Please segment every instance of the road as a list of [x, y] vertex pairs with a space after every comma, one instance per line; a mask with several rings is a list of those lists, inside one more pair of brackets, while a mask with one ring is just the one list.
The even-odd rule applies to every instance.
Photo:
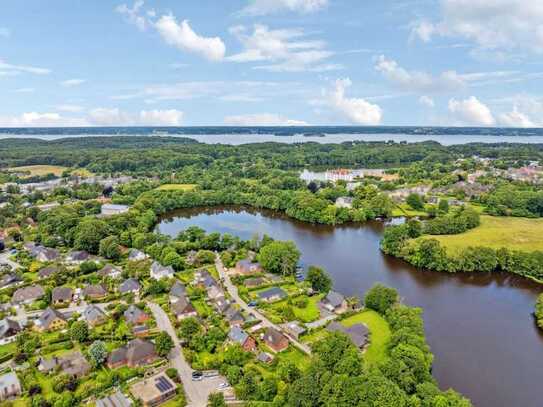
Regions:
[[238, 294], [238, 289], [232, 282], [218, 254], [216, 255], [215, 266], [223, 282], [223, 284], [230, 295], [239, 306], [248, 313], [255, 315], [256, 318], [262, 321], [262, 325], [266, 327], [272, 327], [281, 332], [286, 336], [287, 336], [291, 343], [306, 354], [311, 354], [311, 350], [310, 347], [300, 342], [290, 335], [282, 330], [282, 328], [273, 323], [255, 308], [251, 308]]
[[168, 333], [171, 337], [174, 343], [174, 348], [170, 351], [169, 359], [172, 366], [177, 369], [181, 378], [187, 398], [187, 405], [191, 407], [206, 407], [209, 394], [216, 392], [219, 384], [227, 380], [220, 376], [209, 378], [205, 378], [201, 381], [192, 381], [192, 374], [193, 370], [186, 361], [182, 352], [180, 341], [167, 313], [157, 304], [152, 302], [147, 302], [150, 309], [153, 314], [159, 329]]
[[13, 269], [17, 269], [21, 267], [19, 264], [9, 259], [10, 255], [8, 251], [7, 250], [1, 253], [0, 254], [0, 264], [6, 264], [10, 265]]

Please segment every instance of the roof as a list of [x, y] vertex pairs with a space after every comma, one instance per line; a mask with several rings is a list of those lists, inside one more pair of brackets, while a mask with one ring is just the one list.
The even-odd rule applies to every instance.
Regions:
[[102, 276], [107, 276], [115, 274], [119, 274], [121, 273], [121, 269], [111, 264], [108, 264], [98, 271], [98, 274]]
[[171, 308], [172, 312], [176, 315], [188, 314], [189, 313], [195, 312], [195, 308], [194, 308], [189, 300], [186, 296], [184, 296], [179, 298], [176, 302], [172, 303]]
[[70, 301], [72, 298], [73, 290], [69, 287], [55, 287], [52, 292], [52, 300], [53, 302], [60, 301]]
[[124, 395], [121, 391], [117, 390], [116, 392], [103, 398], [96, 401], [96, 407], [129, 407], [132, 405], [132, 401]]
[[89, 322], [93, 322], [97, 321], [101, 319], [105, 319], [106, 315], [98, 306], [94, 305], [89, 305], [83, 312], [83, 316], [85, 320]]
[[5, 318], [1, 320], [0, 321], [0, 338], [3, 338], [11, 336], [16, 333], [22, 330], [22, 329], [18, 322], [10, 319], [9, 318]]
[[282, 346], [286, 343], [288, 346], [288, 338], [286, 338], [283, 334], [272, 327], [268, 327], [264, 333], [264, 340], [268, 343], [278, 346]]
[[349, 336], [353, 343], [358, 347], [363, 347], [367, 343], [369, 331], [367, 327], [363, 324], [355, 324], [347, 328], [335, 320], [328, 325], [327, 330], [331, 332], [341, 332]]
[[282, 298], [286, 297], [287, 295], [285, 291], [278, 287], [272, 287], [268, 289], [257, 294], [262, 299], [268, 299], [273, 297], [278, 296]]
[[0, 376], [0, 388], [6, 388], [11, 389], [13, 386], [20, 389], [21, 387], [19, 380], [15, 372], [11, 372]]
[[21, 302], [38, 299], [44, 296], [45, 292], [40, 285], [32, 285], [26, 287], [20, 288], [15, 291], [12, 297], [12, 301], [16, 303]]
[[186, 289], [184, 285], [178, 280], [177, 279], [170, 290], [169, 295], [177, 298], [184, 297], [186, 294]]
[[345, 299], [344, 296], [334, 291], [330, 291], [326, 296], [326, 300], [329, 304], [335, 308], [340, 307]]
[[151, 342], [141, 339], [137, 338], [130, 341], [126, 346], [126, 360], [132, 363], [136, 363], [149, 357], [156, 355], [155, 345]]
[[74, 261], [84, 261], [88, 259], [90, 255], [88, 252], [84, 251], [73, 251], [68, 254], [68, 259]]
[[225, 317], [230, 321], [243, 321], [245, 320], [241, 312], [232, 305], [231, 305], [226, 309], [225, 313]]
[[306, 330], [298, 321], [291, 321], [293, 322], [288, 322], [282, 325], [286, 330], [291, 332], [297, 335], [299, 335], [303, 334]]
[[159, 263], [155, 261], [154, 261], [151, 266], [151, 274], [159, 278], [168, 277], [173, 276], [174, 272], [173, 267], [171, 266], [164, 266]]
[[135, 249], [130, 249], [128, 258], [129, 260], [133, 260], [142, 257], [140, 258], [145, 258], [147, 257], [145, 253], [139, 250]]
[[52, 275], [57, 272], [59, 271], [58, 267], [54, 266], [47, 266], [49, 267], [42, 268], [38, 273], [39, 277], [44, 278], [48, 277]]
[[140, 318], [144, 317], [148, 317], [147, 314], [138, 307], [132, 304], [128, 308], [124, 313], [124, 316], [127, 322], [134, 323], [140, 320]]
[[62, 319], [60, 320], [66, 321], [66, 319], [64, 315], [55, 309], [50, 307], [48, 307], [40, 316], [38, 321], [41, 328], [46, 329], [48, 329], [51, 323], [57, 319]]
[[147, 378], [131, 385], [130, 390], [136, 399], [141, 399], [144, 405], [154, 405], [153, 401], [159, 400], [164, 397], [168, 396], [176, 391], [177, 385], [163, 372]]
[[100, 284], [93, 284], [91, 285], [87, 285], [83, 290], [83, 294], [86, 298], [87, 296], [91, 297], [102, 297], [108, 294], [105, 288]]
[[228, 334], [229, 339], [233, 342], [237, 342], [241, 345], [243, 345], [249, 336], [246, 332], [243, 331], [240, 327], [236, 326], [235, 326], [230, 329], [230, 330]]
[[262, 277], [252, 277], [244, 280], [244, 285], [250, 287], [254, 287], [265, 283], [267, 281]]
[[121, 293], [125, 293], [133, 291], [141, 290], [141, 286], [138, 280], [133, 278], [129, 278], [120, 284], [119, 288], [119, 292]]
[[101, 208], [103, 210], [117, 210], [121, 211], [130, 209], [128, 205], [115, 204], [103, 204]]

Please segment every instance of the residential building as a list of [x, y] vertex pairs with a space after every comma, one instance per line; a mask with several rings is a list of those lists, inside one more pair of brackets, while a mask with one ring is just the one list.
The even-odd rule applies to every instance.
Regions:
[[8, 318], [3, 318], [5, 319], [0, 320], [0, 344], [8, 343], [15, 339], [15, 337], [22, 329], [18, 321], [13, 320]]
[[180, 299], [186, 297], [186, 288], [184, 284], [183, 284], [178, 280], [177, 279], [171, 288], [169, 294], [170, 303], [174, 303]]
[[135, 249], [130, 249], [129, 251], [128, 260], [131, 261], [139, 261], [146, 260], [148, 257], [145, 253], [139, 250]]
[[232, 304], [224, 311], [224, 315], [227, 320], [228, 321], [230, 326], [241, 326], [245, 321], [245, 319], [239, 310]]
[[266, 345], [275, 352], [279, 352], [283, 351], [289, 347], [289, 341], [287, 337], [272, 327], [268, 327], [265, 331], [262, 338]]
[[50, 202], [52, 203], [48, 203], [35, 206], [39, 209], [39, 210], [43, 212], [46, 211], [53, 209], [61, 205], [60, 204], [59, 202]]
[[267, 280], [265, 278], [261, 277], [251, 277], [253, 278], [248, 278], [243, 281], [244, 285], [248, 288], [254, 288], [264, 284], [266, 284]]
[[0, 283], [0, 288], [5, 288], [19, 285], [23, 283], [23, 279], [18, 275], [13, 273], [8, 273], [1, 278]]
[[116, 279], [121, 277], [122, 271], [120, 268], [115, 266], [111, 264], [108, 264], [98, 271], [98, 275], [109, 278]]
[[248, 259], [244, 259], [246, 260], [241, 260], [236, 263], [235, 269], [236, 273], [243, 275], [249, 275], [263, 272], [262, 266], [258, 262], [254, 262]]
[[89, 300], [100, 300], [105, 298], [108, 294], [107, 290], [105, 289], [103, 285], [99, 284], [91, 284], [84, 287], [82, 292], [84, 297]]
[[49, 266], [39, 270], [38, 275], [41, 278], [39, 279], [43, 279], [51, 277], [51, 276], [59, 271], [59, 268], [56, 266]]
[[128, 344], [111, 352], [108, 357], [107, 364], [109, 368], [115, 368], [123, 366], [134, 367], [142, 366], [154, 362], [158, 357], [154, 343], [138, 338], [136, 338], [127, 343]]
[[96, 407], [131, 407], [133, 403], [132, 404], [132, 400], [127, 397], [118, 389], [117, 391], [111, 394], [96, 401]]
[[80, 264], [90, 259], [90, 255], [88, 252], [84, 251], [72, 251], [67, 255], [66, 260], [67, 263], [75, 265], [76, 264]]
[[40, 285], [32, 285], [26, 287], [20, 288], [15, 291], [12, 297], [12, 303], [17, 304], [29, 304], [35, 301], [41, 299], [45, 295], [45, 291], [43, 289]]
[[297, 321], [292, 321], [281, 325], [281, 327], [284, 331], [284, 332], [298, 340], [300, 336], [306, 332], [306, 329]]
[[238, 326], [233, 326], [228, 333], [228, 337], [231, 342], [240, 344], [244, 351], [250, 352], [254, 352], [257, 348], [256, 341], [249, 335]]
[[92, 326], [92, 327], [100, 325], [107, 321], [107, 316], [101, 308], [96, 305], [90, 304], [92, 305], [87, 306], [83, 312], [82, 317], [86, 321], [88, 325]]
[[348, 307], [347, 301], [343, 295], [334, 291], [330, 291], [327, 295], [321, 302], [322, 306], [329, 311], [338, 314], [344, 313]]
[[177, 385], [163, 372], [147, 378], [143, 380], [135, 383], [130, 386], [130, 391], [136, 400], [140, 400], [144, 407], [152, 407], [157, 406], [176, 396]]
[[150, 273], [150, 277], [156, 280], [159, 280], [163, 278], [173, 278], [175, 273], [172, 267], [173, 266], [163, 266], [159, 263], [155, 261], [152, 265], [151, 268]]
[[41, 332], [48, 331], [54, 331], [63, 329], [67, 327], [67, 320], [65, 316], [60, 312], [53, 308], [48, 307], [40, 316], [35, 322], [35, 329]]
[[57, 260], [60, 256], [60, 254], [58, 250], [41, 246], [40, 246], [35, 250], [36, 254], [35, 257], [37, 261], [44, 262], [51, 262]]
[[52, 292], [51, 300], [54, 306], [63, 306], [68, 305], [72, 301], [73, 291], [70, 287], [55, 287]]
[[104, 216], [111, 216], [126, 213], [129, 211], [130, 207], [126, 205], [108, 204], [103, 204], [101, 207], [101, 215]]
[[172, 312], [176, 317], [176, 318], [180, 320], [189, 317], [194, 317], [198, 315], [190, 300], [185, 296], [179, 298], [171, 304], [170, 308]]
[[22, 389], [21, 384], [15, 372], [11, 372], [0, 376], [0, 400], [3, 401], [20, 396], [22, 393]]
[[258, 293], [258, 295], [259, 299], [265, 302], [272, 302], [284, 299], [288, 296], [286, 292], [280, 288], [278, 287], [272, 287], [268, 289]]
[[138, 295], [141, 289], [141, 286], [138, 280], [134, 278], [128, 278], [120, 284], [119, 289], [119, 293], [123, 294], [131, 294]]
[[343, 326], [342, 324], [336, 321], [332, 321], [327, 327], [326, 329], [331, 332], [341, 332], [349, 336], [353, 343], [359, 348], [364, 348], [368, 341], [369, 331], [367, 327], [363, 324], [358, 323], [348, 327]]
[[57, 371], [61, 372], [65, 374], [79, 378], [86, 376], [91, 371], [91, 366], [84, 356], [80, 351], [76, 351], [69, 354], [59, 357], [54, 356], [48, 359], [41, 358], [38, 366], [38, 370], [43, 373], [49, 373]]
[[345, 169], [336, 169], [332, 170], [326, 171], [325, 176], [325, 180], [327, 181], [336, 182], [341, 180], [342, 181], [350, 182], [354, 180], [355, 176], [351, 170]]
[[341, 208], [352, 208], [353, 200], [353, 198], [351, 197], [338, 197], [336, 200], [335, 205], [336, 207]]
[[149, 320], [150, 316], [138, 307], [132, 303], [124, 313], [124, 317], [127, 323], [135, 325], [139, 325], [144, 323]]

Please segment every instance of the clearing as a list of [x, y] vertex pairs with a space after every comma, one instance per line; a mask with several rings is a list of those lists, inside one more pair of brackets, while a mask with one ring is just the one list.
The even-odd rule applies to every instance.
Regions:
[[10, 172], [23, 173], [29, 172], [29, 176], [41, 176], [49, 174], [53, 174], [56, 176], [61, 176], [64, 171], [68, 169], [67, 167], [51, 165], [32, 165], [28, 166], [12, 167], [8, 169]]
[[195, 184], [163, 184], [157, 188], [158, 190], [171, 191], [189, 191], [193, 190], [198, 186]]
[[449, 254], [453, 255], [465, 248], [471, 246], [478, 246], [489, 247], [494, 249], [505, 248], [516, 250], [529, 252], [539, 250], [543, 250], [543, 219], [508, 217], [481, 216], [481, 225], [476, 228], [460, 234], [454, 235], [430, 236], [425, 236], [425, 238], [436, 238], [446, 248]]

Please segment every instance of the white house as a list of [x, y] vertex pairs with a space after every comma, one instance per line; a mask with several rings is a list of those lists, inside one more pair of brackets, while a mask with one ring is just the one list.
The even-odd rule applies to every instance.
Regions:
[[108, 204], [103, 204], [101, 208], [101, 215], [104, 216], [109, 216], [116, 215], [128, 212], [129, 211], [130, 207], [126, 205]]
[[170, 266], [166, 267], [155, 261], [153, 263], [151, 267], [150, 273], [150, 277], [156, 280], [159, 280], [163, 278], [173, 278], [174, 276], [174, 271], [172, 267]]

